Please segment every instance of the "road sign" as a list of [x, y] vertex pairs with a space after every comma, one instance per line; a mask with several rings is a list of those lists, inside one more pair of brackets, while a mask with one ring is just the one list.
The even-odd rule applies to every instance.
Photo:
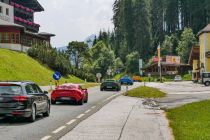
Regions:
[[97, 78], [101, 78], [102, 76], [102, 74], [101, 73], [97, 73], [96, 76]]
[[108, 69], [107, 72], [107, 73], [110, 77], [112, 70], [110, 69]]
[[59, 80], [61, 77], [61, 76], [60, 72], [56, 71], [53, 75], [53, 79], [55, 80]]

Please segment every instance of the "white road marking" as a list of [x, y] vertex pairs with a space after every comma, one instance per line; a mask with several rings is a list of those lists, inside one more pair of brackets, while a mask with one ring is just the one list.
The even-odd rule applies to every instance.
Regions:
[[91, 111], [90, 109], [86, 111], [84, 112], [87, 113]]
[[97, 106], [92, 106], [94, 107], [90, 107], [93, 109]]
[[60, 127], [51, 133], [57, 134], [55, 133], [57, 133], [64, 129], [65, 127], [66, 129], [66, 126], [62, 126]]
[[46, 136], [40, 139], [43, 140], [47, 140], [52, 137], [50, 136]]
[[76, 119], [74, 119], [72, 120], [65, 124], [70, 125], [76, 121]]
[[84, 116], [86, 114], [80, 114], [80, 115], [76, 117], [78, 119]]

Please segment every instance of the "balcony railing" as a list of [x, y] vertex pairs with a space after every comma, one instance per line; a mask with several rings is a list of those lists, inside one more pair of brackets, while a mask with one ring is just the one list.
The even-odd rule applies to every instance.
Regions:
[[27, 7], [25, 7], [22, 5], [12, 2], [11, 3], [10, 5], [15, 7], [16, 8], [23, 10], [27, 12], [34, 13], [34, 10]]
[[39, 30], [40, 25], [26, 20], [19, 17], [14, 16], [16, 17], [14, 17], [15, 23], [25, 26], [28, 30], [35, 32], [38, 32]]

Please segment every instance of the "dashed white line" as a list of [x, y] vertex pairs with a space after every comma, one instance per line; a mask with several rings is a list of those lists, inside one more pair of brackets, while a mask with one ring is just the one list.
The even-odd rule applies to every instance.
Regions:
[[66, 129], [66, 126], [62, 126], [60, 127], [51, 133], [57, 134], [55, 133], [57, 133], [64, 129], [65, 127]]
[[87, 113], [91, 111], [90, 109], [86, 111], [84, 112]]
[[76, 119], [74, 119], [72, 120], [65, 124], [70, 125], [76, 121]]
[[50, 136], [46, 136], [40, 139], [43, 140], [47, 140], [52, 137]]
[[76, 117], [78, 119], [84, 116], [86, 114], [80, 114], [80, 115]]
[[92, 106], [94, 107], [90, 107], [93, 109], [97, 106]]

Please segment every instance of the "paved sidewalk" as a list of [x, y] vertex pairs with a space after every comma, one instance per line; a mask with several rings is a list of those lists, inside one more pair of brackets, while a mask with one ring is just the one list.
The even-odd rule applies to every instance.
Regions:
[[141, 104], [144, 100], [130, 97], [120, 96], [109, 103], [96, 113], [91, 116], [87, 119], [82, 122], [75, 128], [70, 132], [61, 138], [61, 140], [173, 140], [173, 137], [168, 126], [168, 122], [164, 115], [164, 111], [160, 110], [154, 110], [149, 107]]

